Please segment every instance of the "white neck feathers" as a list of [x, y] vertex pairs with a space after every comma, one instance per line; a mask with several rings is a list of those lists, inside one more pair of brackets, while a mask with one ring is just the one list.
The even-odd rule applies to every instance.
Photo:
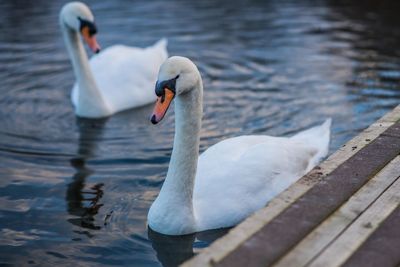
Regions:
[[199, 76], [197, 87], [186, 93], [179, 95], [175, 98], [175, 133], [173, 149], [169, 166], [168, 173], [159, 195], [153, 204], [149, 212], [149, 220], [150, 226], [153, 230], [167, 234], [186, 234], [196, 231], [196, 222], [193, 207], [193, 194], [199, 151], [199, 135], [201, 127], [203, 89], [201, 79]]
[[76, 114], [85, 117], [100, 117], [109, 115], [110, 111], [97, 86], [89, 65], [88, 58], [82, 43], [77, 32], [69, 28], [65, 23], [61, 16], [60, 21], [61, 27], [66, 46], [70, 57], [78, 84], [78, 102], [76, 107]]

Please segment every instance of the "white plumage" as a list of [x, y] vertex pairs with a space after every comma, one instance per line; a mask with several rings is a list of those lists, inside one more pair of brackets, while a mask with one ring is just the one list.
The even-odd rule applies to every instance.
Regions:
[[199, 157], [194, 189], [193, 203], [198, 231], [232, 226], [238, 223], [255, 211], [263, 207], [270, 200], [289, 186], [315, 166], [328, 151], [331, 120], [329, 119], [323, 124], [300, 133], [290, 138], [282, 137], [275, 137], [263, 135], [257, 136], [241, 136], [224, 140], [210, 147]]

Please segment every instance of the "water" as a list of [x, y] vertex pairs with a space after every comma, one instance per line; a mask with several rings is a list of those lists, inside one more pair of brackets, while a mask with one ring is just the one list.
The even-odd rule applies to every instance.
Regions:
[[[58, 26], [58, 11], [65, 1], [46, 1], [2, 0], [0, 6], [0, 265], [65, 266], [73, 264], [85, 266], [108, 266], [113, 265], [144, 266], [173, 266], [196, 253], [222, 233], [214, 232], [200, 236], [170, 238], [147, 232], [146, 212], [162, 185], [172, 148], [174, 115], [171, 110], [160, 126], [152, 126], [148, 120], [153, 106], [123, 112], [105, 120], [84, 120], [75, 118], [69, 99], [74, 77]], [[94, 1], [87, 1], [94, 12], [99, 30], [98, 40], [103, 47], [118, 43], [146, 47], [162, 37], [168, 37], [170, 54], [188, 56], [198, 64], [203, 76], [205, 89], [203, 129], [201, 133], [201, 150], [225, 138], [246, 134], [288, 135], [321, 122], [328, 117], [333, 117], [331, 153], [400, 102], [400, 21], [394, 1], [369, 1], [360, 5], [334, 1], [255, 1], [234, 3], [230, 1], [110, 1]]]

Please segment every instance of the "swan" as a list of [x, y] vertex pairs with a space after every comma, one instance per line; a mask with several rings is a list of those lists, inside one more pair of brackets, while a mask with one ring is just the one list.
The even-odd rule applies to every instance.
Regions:
[[255, 211], [265, 206], [267, 202], [309, 171], [328, 153], [331, 119], [327, 119], [323, 124], [301, 132], [291, 137], [275, 137], [263, 135], [254, 135], [240, 136], [224, 140], [210, 147], [199, 157], [199, 134], [201, 126], [203, 89], [201, 76], [195, 64], [186, 58], [174, 56], [169, 58], [161, 65], [155, 90], [157, 99], [151, 119], [152, 124], [160, 123], [173, 99], [175, 103], [175, 133], [172, 153], [166, 178], [158, 196], [151, 206], [148, 213], [148, 226], [154, 231], [167, 235], [182, 235], [214, 229], [229, 227], [236, 225]]
[[106, 117], [120, 111], [145, 105], [155, 101], [156, 97], [151, 89], [155, 83], [159, 67], [168, 58], [166, 47], [167, 43], [166, 39], [162, 39], [150, 47], [144, 48], [129, 47], [122, 45], [115, 45], [108, 48], [89, 60], [79, 37], [79, 33], [93, 52], [98, 53], [100, 49], [95, 37], [97, 30], [92, 12], [83, 2], [70, 2], [63, 6], [59, 16], [61, 28], [66, 46], [71, 60], [77, 81], [72, 90], [71, 99], [77, 116], [89, 118], [97, 118]]

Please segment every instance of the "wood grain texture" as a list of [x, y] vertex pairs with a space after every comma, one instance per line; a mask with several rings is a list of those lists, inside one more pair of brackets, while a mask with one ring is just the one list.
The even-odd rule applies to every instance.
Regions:
[[274, 265], [275, 267], [298, 266], [304, 266], [319, 254], [357, 219], [388, 187], [390, 187], [400, 174], [400, 156], [398, 156], [388, 164], [388, 165], [357, 192], [335, 212], [319, 226], [315, 229], [305, 238]]
[[381, 266], [390, 267], [400, 266], [400, 207], [397, 207], [396, 209], [382, 224], [352, 256], [341, 267], [352, 267], [356, 266], [369, 267]]
[[397, 179], [395, 183], [387, 190], [347, 229], [330, 245], [307, 266], [312, 267], [334, 267], [342, 265], [364, 242], [380, 225], [400, 204], [400, 179]]

